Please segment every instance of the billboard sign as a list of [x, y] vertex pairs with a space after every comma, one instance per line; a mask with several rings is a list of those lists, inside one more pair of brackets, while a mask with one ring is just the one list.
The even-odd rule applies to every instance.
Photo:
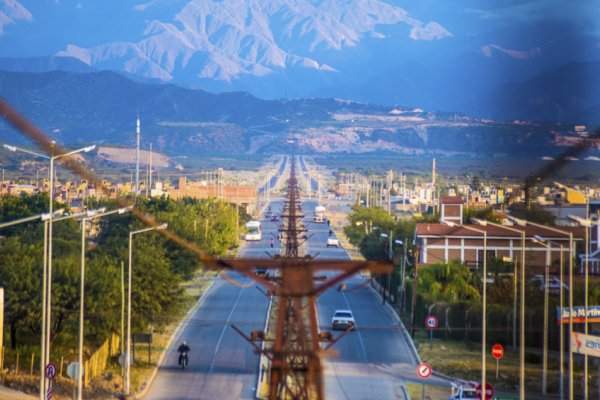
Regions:
[[[585, 309], [582, 305], [573, 307], [572, 315], [573, 323], [585, 323]], [[600, 322], [600, 306], [588, 306], [587, 314], [588, 316], [588, 322]], [[563, 307], [562, 309], [557, 307], [556, 311], [558, 323], [567, 324], [569, 323], [569, 307]]]
[[581, 333], [573, 332], [571, 338], [571, 349], [574, 353], [587, 355], [595, 357], [600, 357], [600, 337], [596, 336], [588, 335]]

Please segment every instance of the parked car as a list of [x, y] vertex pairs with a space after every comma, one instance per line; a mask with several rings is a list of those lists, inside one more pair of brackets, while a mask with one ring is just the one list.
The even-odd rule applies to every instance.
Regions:
[[336, 249], [339, 245], [339, 241], [336, 237], [332, 236], [329, 236], [327, 240], [327, 247], [336, 247]]
[[332, 330], [340, 329], [344, 330], [355, 326], [355, 321], [352, 312], [349, 310], [341, 309], [335, 311], [332, 320]]
[[275, 215], [274, 214], [271, 218], [271, 221], [274, 222], [278, 222], [280, 220], [279, 216]]

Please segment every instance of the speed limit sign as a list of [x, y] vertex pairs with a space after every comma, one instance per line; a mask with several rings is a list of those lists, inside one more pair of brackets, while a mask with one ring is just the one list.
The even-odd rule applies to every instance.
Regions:
[[433, 315], [429, 315], [426, 319], [426, 326], [427, 328], [432, 330], [437, 328], [438, 326], [438, 321], [437, 317]]

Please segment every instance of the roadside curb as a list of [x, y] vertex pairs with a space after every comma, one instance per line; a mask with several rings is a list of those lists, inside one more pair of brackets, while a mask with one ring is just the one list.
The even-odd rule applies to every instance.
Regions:
[[[385, 302], [384, 308], [387, 314], [391, 317], [393, 321], [400, 325], [400, 330], [406, 341], [410, 344], [410, 348], [412, 352], [417, 364], [422, 362], [420, 358], [419, 354], [414, 343], [407, 330], [403, 322], [399, 316], [389, 303]], [[380, 294], [373, 286], [373, 284], [376, 283], [373, 279], [372, 284], [368, 286], [375, 296], [379, 301], [383, 302], [383, 298]]]
[[[263, 362], [265, 358], [269, 364], [270, 363], [267, 357], [263, 353], [259, 358], [259, 367], [257, 380], [257, 384], [255, 394], [255, 398], [261, 399], [260, 394], [261, 387], [265, 379], [261, 379], [264, 375], [263, 370]], [[270, 320], [270, 314], [273, 302], [273, 296], [270, 296], [269, 300], [269, 304], [265, 321], [264, 328], [265, 336], [268, 331], [269, 324]], [[265, 341], [263, 341], [261, 347], [264, 352], [265, 346]]]
[[152, 373], [146, 382], [142, 391], [133, 395], [133, 399], [142, 399], [147, 393], [152, 385], [155, 378], [166, 355], [167, 351], [171, 346], [176, 337], [179, 335], [186, 321], [188, 321], [190, 317], [204, 302], [209, 292], [214, 286], [217, 277], [211, 279], [209, 286], [204, 291], [194, 306], [189, 310], [171, 335], [163, 351], [159, 357]]

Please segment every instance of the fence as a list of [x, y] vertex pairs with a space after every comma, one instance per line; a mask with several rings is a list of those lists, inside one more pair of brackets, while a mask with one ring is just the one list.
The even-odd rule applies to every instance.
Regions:
[[84, 381], [86, 386], [89, 382], [89, 381], [100, 375], [106, 368], [108, 360], [111, 357], [119, 354], [119, 348], [120, 340], [119, 336], [112, 334], [111, 338], [107, 339], [102, 345], [85, 363], [85, 368]]

